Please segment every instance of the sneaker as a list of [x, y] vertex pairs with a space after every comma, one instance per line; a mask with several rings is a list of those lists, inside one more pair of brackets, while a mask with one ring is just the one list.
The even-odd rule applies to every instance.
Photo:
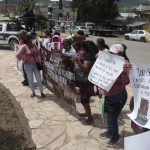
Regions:
[[33, 98], [35, 97], [35, 93], [32, 93], [30, 97]]
[[41, 93], [41, 97], [44, 98], [45, 98], [45, 94], [43, 93]]
[[102, 139], [111, 138], [112, 137], [111, 134], [106, 131], [106, 132], [100, 134], [100, 136]]
[[26, 81], [25, 80], [20, 83], [24, 84]]
[[24, 81], [23, 86], [29, 86], [29, 83], [25, 82]]
[[119, 138], [113, 140], [112, 139], [107, 143], [107, 147], [111, 148], [112, 147], [116, 146], [117, 142], [118, 144]]

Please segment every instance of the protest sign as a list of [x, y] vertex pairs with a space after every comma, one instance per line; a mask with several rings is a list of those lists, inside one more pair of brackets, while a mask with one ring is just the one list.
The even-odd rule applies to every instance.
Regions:
[[124, 146], [125, 150], [134, 150], [132, 149], [139, 150], [149, 150], [150, 148], [150, 144], [149, 139], [150, 135], [150, 131], [140, 134], [128, 137], [125, 138], [124, 142]]
[[116, 80], [123, 70], [124, 58], [116, 55], [111, 54], [107, 52], [100, 52], [97, 59], [92, 68], [89, 74], [88, 79], [90, 82], [94, 84], [107, 91], [109, 91], [113, 85]]
[[134, 65], [136, 64], [132, 65], [132, 69], [130, 73], [130, 82], [132, 87], [134, 98], [134, 109], [132, 113], [128, 115], [134, 122], [142, 127], [149, 128], [150, 130], [150, 66], [149, 64], [145, 65]]
[[42, 47], [41, 53], [43, 61], [43, 80], [48, 89], [52, 91], [56, 96], [62, 98], [67, 102], [73, 106], [76, 107], [75, 103], [76, 99], [75, 81], [74, 64], [70, 58], [71, 57], [64, 56], [61, 52], [57, 51], [47, 52]]
[[[18, 59], [16, 60], [17, 70], [21, 73], [23, 73], [23, 61]], [[15, 53], [17, 53], [21, 45], [17, 44], [14, 45], [15, 49]]]

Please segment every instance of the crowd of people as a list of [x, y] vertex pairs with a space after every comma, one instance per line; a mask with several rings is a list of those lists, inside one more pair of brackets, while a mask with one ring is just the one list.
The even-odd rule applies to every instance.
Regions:
[[[18, 59], [23, 60], [23, 64], [24, 80], [22, 83], [24, 85], [29, 85], [31, 92], [31, 96], [33, 99], [36, 95], [35, 92], [35, 88], [33, 82], [33, 75], [35, 76], [38, 83], [39, 88], [42, 99], [46, 96], [43, 92], [43, 88], [41, 76], [40, 71], [36, 64], [41, 62], [40, 50], [40, 46], [42, 46], [49, 51], [58, 50], [62, 53], [73, 56], [75, 63], [75, 68], [80, 71], [80, 75], [76, 82], [76, 86], [78, 86], [80, 91], [81, 100], [85, 113], [78, 114], [82, 117], [87, 117], [87, 120], [82, 124], [87, 125], [92, 125], [94, 121], [92, 116], [90, 104], [90, 97], [96, 93], [100, 96], [105, 96], [105, 111], [107, 114], [107, 129], [104, 133], [100, 134], [100, 138], [110, 138], [110, 140], [107, 144], [108, 147], [113, 147], [119, 140], [118, 118], [123, 108], [126, 103], [128, 95], [125, 87], [129, 84], [129, 72], [131, 68], [129, 59], [126, 54], [127, 46], [121, 43], [116, 43], [110, 46], [110, 47], [106, 44], [104, 39], [100, 38], [97, 39], [96, 44], [92, 41], [86, 40], [83, 32], [81, 31], [77, 32], [77, 35], [71, 39], [66, 39], [62, 40], [59, 33], [55, 33], [52, 35], [48, 30], [44, 30], [41, 38], [38, 41], [38, 35], [34, 32], [28, 35], [26, 31], [20, 31], [20, 37], [19, 44], [21, 45], [16, 55]], [[93, 65], [97, 58], [100, 50], [105, 52], [124, 57], [125, 60], [122, 73], [119, 76], [112, 87], [109, 92], [106, 91], [99, 87], [94, 88], [94, 85], [88, 81], [88, 75]], [[96, 91], [92, 90], [96, 88]]]

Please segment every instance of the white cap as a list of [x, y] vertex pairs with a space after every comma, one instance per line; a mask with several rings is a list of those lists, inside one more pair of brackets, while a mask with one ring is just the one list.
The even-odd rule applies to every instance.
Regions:
[[118, 54], [120, 52], [124, 52], [124, 49], [122, 45], [120, 44], [114, 44], [110, 47], [109, 51], [115, 54]]

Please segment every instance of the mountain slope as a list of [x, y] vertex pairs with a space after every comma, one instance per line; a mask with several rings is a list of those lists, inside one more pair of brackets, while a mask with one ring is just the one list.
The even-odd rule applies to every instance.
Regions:
[[133, 5], [137, 5], [141, 3], [149, 2], [149, 0], [120, 0], [119, 4], [120, 2], [120, 4]]

